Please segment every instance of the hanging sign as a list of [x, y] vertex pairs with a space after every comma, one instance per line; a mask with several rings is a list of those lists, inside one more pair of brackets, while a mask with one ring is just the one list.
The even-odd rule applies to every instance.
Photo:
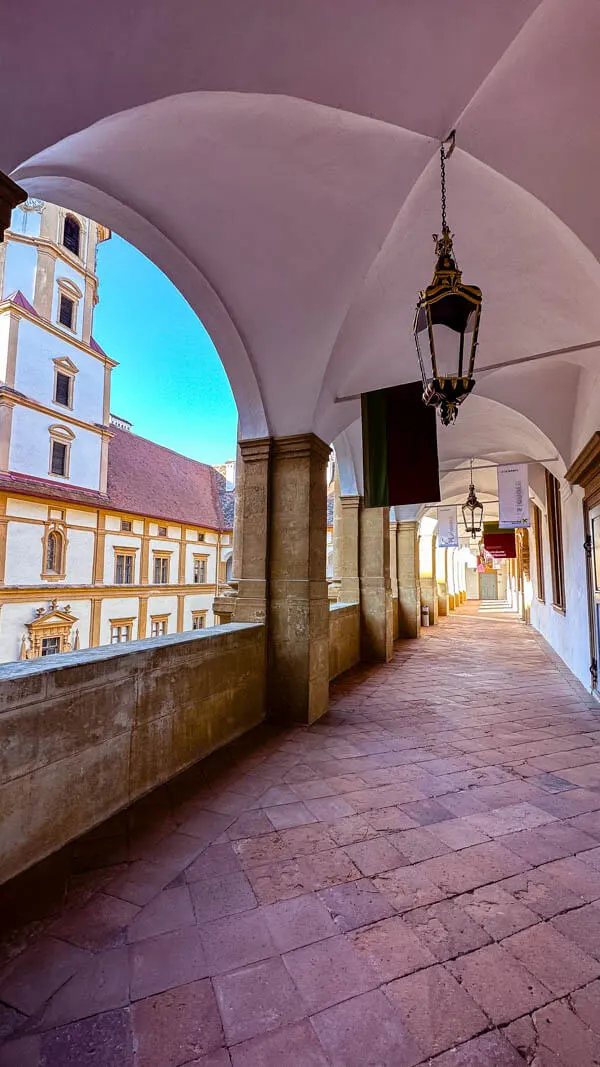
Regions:
[[459, 546], [457, 508], [456, 506], [444, 506], [437, 509], [438, 520], [437, 535], [437, 546], [440, 548], [450, 548]]
[[483, 538], [485, 551], [494, 559], [516, 558], [516, 542], [514, 529], [503, 529], [498, 524], [492, 523], [484, 523], [484, 534]]
[[528, 469], [528, 463], [504, 464], [497, 467], [499, 511], [499, 527], [505, 529], [512, 529], [520, 527], [529, 527], [530, 523]]

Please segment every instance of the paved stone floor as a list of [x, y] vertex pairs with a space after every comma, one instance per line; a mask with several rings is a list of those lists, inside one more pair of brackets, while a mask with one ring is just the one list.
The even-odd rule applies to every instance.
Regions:
[[0, 1067], [320, 1067], [402, 1067], [431, 1063], [441, 1067], [585, 1067], [600, 1064], [600, 710], [537, 636], [510, 615], [464, 608], [416, 641], [398, 644], [391, 664], [352, 673], [334, 686], [329, 716], [309, 730], [260, 731], [181, 777], [79, 841], [4, 891], [0, 997]]

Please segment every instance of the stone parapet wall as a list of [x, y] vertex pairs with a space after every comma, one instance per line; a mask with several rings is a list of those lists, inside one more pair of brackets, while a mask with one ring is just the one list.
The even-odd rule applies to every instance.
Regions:
[[329, 677], [333, 679], [356, 664], [360, 661], [360, 604], [330, 604], [329, 617]]
[[155, 787], [259, 723], [265, 716], [265, 628], [259, 624], [232, 624], [215, 629], [105, 647], [0, 667], [0, 822], [2, 829], [0, 884], [99, 823]]

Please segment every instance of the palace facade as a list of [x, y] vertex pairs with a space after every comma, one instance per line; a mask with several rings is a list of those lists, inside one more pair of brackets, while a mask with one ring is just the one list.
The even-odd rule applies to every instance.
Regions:
[[29, 201], [16, 211], [0, 252], [0, 662], [214, 626], [212, 604], [232, 565], [233, 494], [230, 482], [217, 470], [133, 434], [127, 421], [110, 415], [111, 374], [117, 365], [94, 340], [92, 329], [97, 295], [96, 252], [99, 243], [110, 238], [110, 232], [95, 222], [42, 201]]

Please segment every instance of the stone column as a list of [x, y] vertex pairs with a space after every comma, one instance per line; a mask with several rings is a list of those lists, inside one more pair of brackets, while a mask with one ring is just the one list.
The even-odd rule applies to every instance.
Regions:
[[438, 597], [436, 575], [436, 540], [435, 535], [427, 534], [421, 534], [419, 541], [420, 573], [421, 604], [429, 606], [429, 613], [430, 625], [437, 623], [438, 615]]
[[446, 549], [446, 580], [448, 592], [448, 609], [449, 613], [455, 610], [457, 605], [457, 599], [455, 587], [455, 582], [454, 559], [455, 549]]
[[326, 577], [326, 470], [330, 449], [321, 439], [309, 433], [274, 439], [272, 443], [269, 532], [270, 536], [268, 637], [268, 703], [271, 714], [284, 721], [308, 724], [320, 717], [327, 710], [329, 682], [329, 606]]
[[392, 596], [393, 639], [397, 640], [399, 636], [398, 584], [397, 555], [397, 537], [398, 521], [390, 521], [390, 577]]
[[416, 638], [420, 636], [420, 609], [418, 530], [418, 522], [398, 522], [396, 536], [397, 560], [398, 618], [399, 637]]
[[393, 652], [393, 614], [390, 575], [390, 533], [389, 508], [364, 508], [359, 509], [359, 554], [361, 622], [361, 657], [368, 662], [386, 662], [390, 660]]
[[436, 570], [438, 597], [438, 616], [447, 616], [449, 611], [448, 598], [447, 571], [447, 549], [436, 548]]
[[344, 603], [358, 603], [360, 599], [359, 554], [359, 513], [360, 499], [358, 495], [340, 497], [341, 515], [339, 545], [339, 571], [340, 583], [339, 600]]
[[269, 437], [240, 442], [236, 475], [236, 504], [234, 524], [234, 554], [237, 583], [237, 594], [233, 608], [233, 622], [266, 622], [267, 614], [269, 485], [272, 442]]
[[333, 505], [333, 532], [332, 555], [332, 580], [329, 584], [328, 596], [330, 600], [341, 600], [340, 587], [342, 556], [342, 537], [343, 533], [342, 510], [339, 476], [338, 470], [336, 465], [334, 480]]

